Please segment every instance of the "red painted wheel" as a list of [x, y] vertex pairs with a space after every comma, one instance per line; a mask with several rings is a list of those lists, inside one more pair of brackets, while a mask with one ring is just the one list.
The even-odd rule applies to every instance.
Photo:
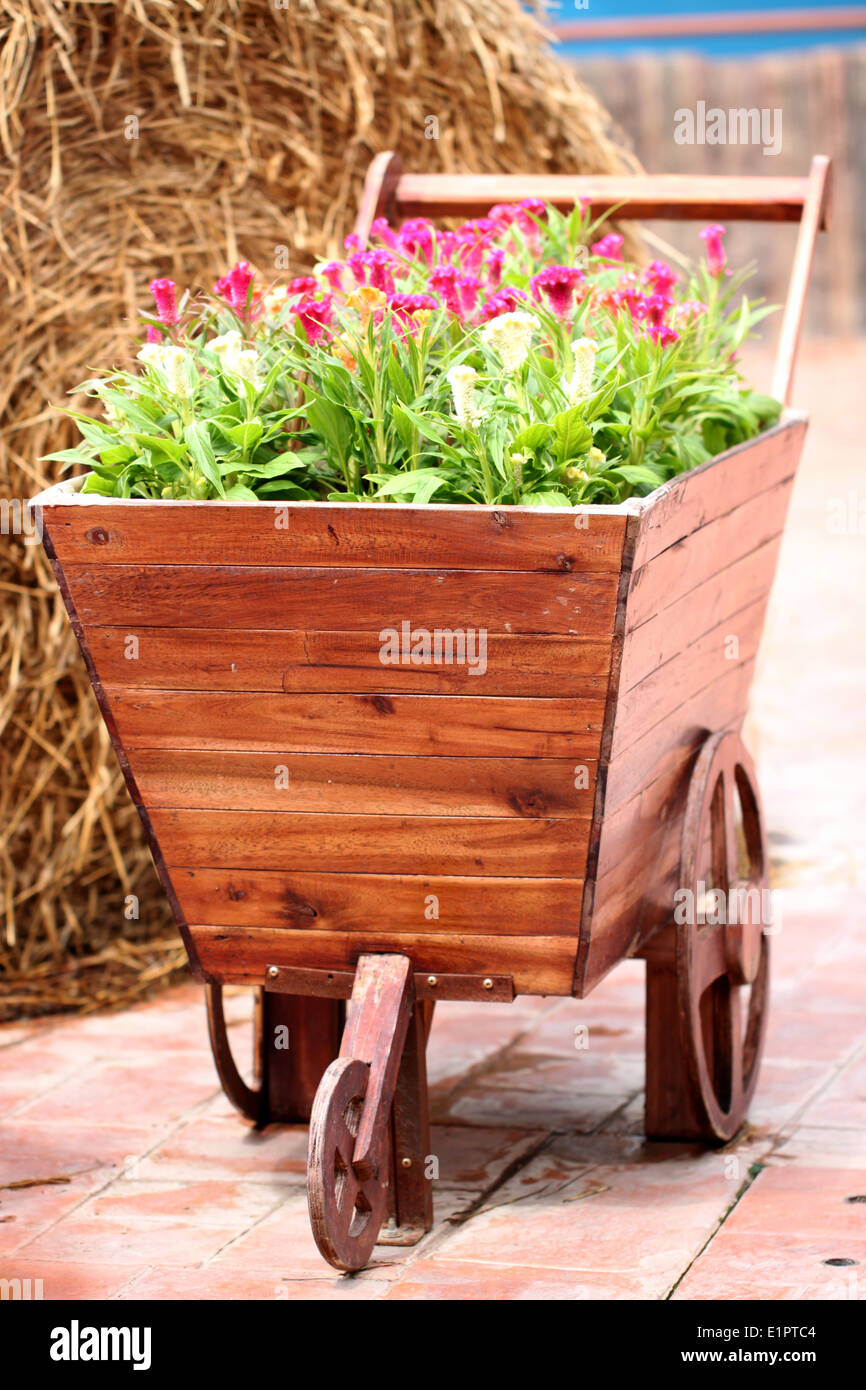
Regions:
[[308, 1160], [308, 1200], [313, 1234], [320, 1252], [336, 1268], [345, 1271], [359, 1271], [367, 1262], [375, 1245], [385, 1216], [388, 1186], [388, 1165], [377, 1163], [377, 1173], [363, 1180], [353, 1169], [353, 1156], [371, 1070], [366, 1063], [349, 1058], [338, 1058], [327, 1069], [316, 1094], [310, 1125]]
[[754, 766], [738, 735], [730, 732], [711, 736], [702, 749], [691, 780], [682, 833], [681, 885], [687, 892], [676, 916], [676, 958], [680, 1018], [695, 1112], [704, 1137], [719, 1142], [729, 1141], [743, 1124], [756, 1085], [767, 1017], [770, 945], [765, 933], [768, 874], [768, 857]]

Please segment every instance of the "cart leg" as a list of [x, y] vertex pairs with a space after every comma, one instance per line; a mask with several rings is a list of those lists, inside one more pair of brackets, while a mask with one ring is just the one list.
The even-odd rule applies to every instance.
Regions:
[[414, 1023], [416, 1038], [414, 1065], [406, 1063], [406, 1075], [418, 1084], [418, 1028], [411, 962], [406, 955], [363, 955], [359, 959], [339, 1057], [327, 1068], [316, 1095], [310, 1125], [308, 1165], [308, 1196], [313, 1235], [323, 1256], [338, 1269], [352, 1271], [362, 1268], [370, 1257], [387, 1210], [392, 1168], [392, 1110], [407, 1034]]
[[679, 1008], [679, 988], [674, 948], [674, 929], [668, 927], [660, 940], [653, 938], [652, 955], [647, 957], [646, 984], [646, 1060], [645, 1133], [648, 1138], [658, 1140], [679, 1140], [703, 1137], [703, 1130], [693, 1102], [693, 1089], [681, 1036]]
[[432, 1182], [425, 1172], [430, 1149], [429, 1103], [427, 1090], [426, 1047], [432, 1015], [432, 1004], [415, 1004], [406, 1037], [392, 1106], [391, 1127], [391, 1183], [389, 1191], [389, 1217], [378, 1237], [378, 1244], [407, 1246], [416, 1244], [433, 1224]]
[[249, 1086], [241, 1077], [232, 1054], [225, 1023], [221, 986], [212, 982], [206, 986], [209, 1034], [216, 1069], [226, 1095], [243, 1115], [261, 1128], [272, 1123], [301, 1123], [309, 1121], [315, 1092], [324, 1072], [339, 1050], [339, 1039], [343, 1021], [343, 1004], [338, 1000], [273, 994], [259, 990], [255, 1010], [254, 1061], [255, 1086]]

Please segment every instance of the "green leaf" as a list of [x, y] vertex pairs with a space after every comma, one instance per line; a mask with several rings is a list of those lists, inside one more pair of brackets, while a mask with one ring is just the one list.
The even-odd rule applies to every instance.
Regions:
[[251, 452], [260, 441], [264, 432], [264, 427], [260, 420], [252, 420], [239, 425], [228, 428], [223, 431], [228, 438], [246, 453]]
[[193, 422], [185, 427], [184, 433], [190, 453], [197, 468], [215, 489], [220, 497], [225, 497], [225, 491], [207, 428], [203, 422]]
[[563, 464], [587, 452], [593, 442], [593, 435], [583, 418], [581, 406], [576, 406], [553, 417], [552, 424], [556, 434], [558, 459]]
[[554, 426], [542, 421], [530, 425], [518, 433], [510, 443], [508, 447], [510, 452], [529, 450], [534, 452], [548, 442], [550, 438], [554, 433]]

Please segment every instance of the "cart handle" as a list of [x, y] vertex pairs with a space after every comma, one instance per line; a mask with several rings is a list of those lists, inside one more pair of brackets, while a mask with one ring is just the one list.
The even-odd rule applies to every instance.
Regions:
[[412, 217], [481, 216], [494, 204], [535, 197], [566, 210], [579, 198], [588, 199], [597, 215], [615, 209], [619, 218], [705, 220], [726, 216], [729, 220], [800, 223], [772, 384], [772, 394], [785, 405], [789, 403], [817, 232], [828, 229], [830, 204], [830, 159], [820, 154], [813, 157], [808, 177], [770, 176], [766, 177], [666, 175], [634, 176], [404, 173], [399, 155], [386, 151], [374, 157], [367, 174], [354, 232], [366, 243], [374, 218], [384, 216], [394, 221]]

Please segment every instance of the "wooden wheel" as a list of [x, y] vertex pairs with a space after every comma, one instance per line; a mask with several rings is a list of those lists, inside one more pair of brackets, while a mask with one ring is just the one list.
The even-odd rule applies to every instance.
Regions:
[[[432, 1196], [422, 1170], [429, 1143], [424, 1052], [426, 1034], [424, 1005], [416, 1003], [411, 961], [403, 954], [360, 955], [339, 1056], [326, 1070], [313, 1104], [308, 1155], [308, 1200], [314, 1237], [323, 1256], [339, 1270], [354, 1271], [364, 1267], [381, 1233], [390, 1244], [414, 1244], [432, 1224]], [[388, 1211], [391, 1219], [385, 1233], [379, 1232]]]
[[386, 1211], [388, 1188], [379, 1171], [367, 1177], [360, 1177], [352, 1165], [370, 1077], [370, 1067], [362, 1061], [341, 1056], [329, 1066], [317, 1092], [310, 1124], [308, 1163], [308, 1196], [312, 1230], [319, 1250], [332, 1265], [344, 1271], [358, 1270], [366, 1264], [374, 1248]]
[[[343, 1018], [342, 1001], [256, 991], [253, 1068], [255, 1085], [249, 1085], [242, 1077], [232, 1054], [224, 1014], [222, 985], [209, 981], [205, 987], [209, 1036], [216, 1069], [225, 1094], [240, 1113], [261, 1128], [272, 1123], [300, 1123], [309, 1120], [316, 1088], [328, 1063], [337, 1055]], [[277, 1049], [275, 1036], [280, 1028], [289, 1046]]]
[[[756, 779], [752, 762], [738, 735], [731, 732], [711, 736], [702, 749], [692, 776], [683, 825], [680, 885], [688, 891], [676, 927], [675, 954], [681, 1028], [695, 1114], [703, 1136], [723, 1143], [732, 1138], [744, 1121], [756, 1085], [767, 1014], [770, 943], [764, 933], [768, 859]], [[742, 811], [738, 835], [737, 803]]]

